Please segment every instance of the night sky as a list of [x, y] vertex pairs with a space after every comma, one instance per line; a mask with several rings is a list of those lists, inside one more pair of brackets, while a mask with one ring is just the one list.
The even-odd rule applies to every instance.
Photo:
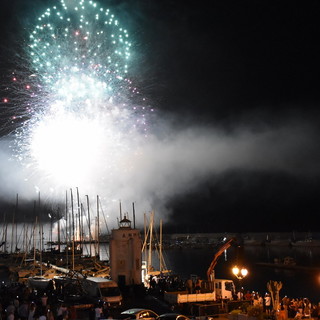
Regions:
[[[316, 1], [299, 2], [285, 1], [210, 1], [210, 7], [203, 2], [163, 0], [159, 1], [112, 1], [100, 0], [104, 5], [112, 8], [121, 21], [128, 26], [133, 44], [132, 78], [141, 90], [150, 100], [156, 111], [152, 129], [161, 142], [174, 151], [166, 156], [159, 150], [158, 157], [170, 164], [149, 178], [166, 180], [173, 190], [165, 193], [166, 185], [152, 191], [153, 201], [166, 211], [165, 232], [200, 232], [317, 231], [317, 217], [320, 211], [320, 147], [319, 143], [320, 103], [319, 79], [320, 63], [320, 3]], [[12, 43], [15, 36], [23, 36], [25, 28], [38, 13], [38, 8], [45, 8], [55, 1], [2, 0], [0, 13], [2, 40], [1, 82], [6, 69], [10, 64], [10, 59], [4, 48]], [[177, 176], [172, 176], [170, 170], [178, 171]]]

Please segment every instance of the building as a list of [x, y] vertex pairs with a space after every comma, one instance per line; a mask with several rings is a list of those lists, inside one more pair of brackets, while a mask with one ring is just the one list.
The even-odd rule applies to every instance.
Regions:
[[115, 281], [117, 281], [119, 286], [138, 285], [142, 284], [142, 252], [141, 254], [142, 247], [142, 243], [140, 231], [131, 227], [131, 221], [125, 217], [119, 222], [119, 228], [112, 230], [110, 242], [110, 256], [111, 278]]

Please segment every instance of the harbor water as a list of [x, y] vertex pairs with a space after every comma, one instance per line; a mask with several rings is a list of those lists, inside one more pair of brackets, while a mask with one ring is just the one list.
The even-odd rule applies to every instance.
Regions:
[[[280, 292], [281, 297], [286, 295], [292, 298], [307, 297], [313, 301], [320, 302], [320, 247], [302, 247], [280, 246], [243, 246], [240, 257], [237, 247], [232, 246], [219, 257], [215, 270], [215, 277], [223, 279], [232, 279], [238, 288], [243, 286], [244, 290], [257, 291], [263, 295], [267, 290], [267, 285], [268, 281], [281, 281], [283, 286]], [[184, 280], [188, 279], [192, 275], [197, 276], [203, 279], [207, 278], [206, 273], [216, 251], [212, 246], [193, 248], [174, 248], [163, 250], [163, 254], [167, 269], [172, 271], [172, 274], [176, 274]], [[277, 258], [280, 261], [286, 257], [292, 257], [298, 266], [307, 267], [302, 269], [296, 268], [280, 268], [269, 266], [260, 266], [259, 263], [268, 263], [272, 264]], [[231, 270], [234, 265], [238, 263], [240, 258], [242, 265], [248, 269], [249, 273], [241, 282], [232, 274]], [[104, 243], [100, 245], [100, 258], [103, 260], [109, 260], [109, 243]], [[158, 252], [153, 251], [152, 264], [155, 269], [159, 270]], [[318, 271], [315, 267], [319, 267]]]
[[[240, 255], [236, 246], [232, 246], [219, 257], [215, 270], [215, 277], [223, 279], [233, 279], [237, 287], [243, 287], [244, 290], [257, 291], [263, 294], [267, 291], [267, 285], [268, 281], [281, 281], [283, 285], [280, 293], [281, 297], [286, 295], [293, 298], [306, 297], [310, 298], [313, 302], [320, 302], [320, 250], [320, 246], [309, 247], [305, 246], [301, 246], [253, 245], [244, 245]], [[188, 279], [192, 275], [196, 275], [203, 279], [207, 278], [206, 273], [217, 249], [210, 245], [203, 245], [196, 248], [185, 246], [175, 247], [163, 250], [163, 254], [166, 264], [166, 268], [170, 270], [184, 280]], [[257, 263], [273, 263], [276, 259], [281, 260], [287, 257], [292, 257], [298, 266], [311, 267], [302, 269], [294, 268], [279, 268], [272, 266], [262, 266]], [[235, 278], [231, 271], [232, 267], [241, 261], [243, 267], [247, 268], [249, 273], [241, 282]], [[109, 260], [109, 243], [100, 243], [99, 250], [100, 259], [105, 261]], [[87, 244], [83, 249], [83, 254], [87, 255], [96, 253], [96, 245], [92, 244], [91, 247]], [[159, 270], [158, 252], [153, 251], [152, 264], [155, 270]], [[7, 249], [10, 253], [10, 244], [8, 244]], [[315, 270], [317, 266], [319, 269]]]
[[[267, 290], [267, 282], [271, 280], [276, 281], [281, 281], [283, 286], [280, 292], [281, 297], [286, 295], [292, 298], [307, 297], [316, 302], [320, 302], [320, 247], [308, 247], [245, 246], [241, 254], [241, 259], [242, 265], [248, 269], [249, 273], [241, 282], [230, 272], [239, 259], [237, 249], [233, 247], [229, 248], [225, 254], [221, 255], [215, 269], [215, 277], [225, 279], [233, 279], [237, 287], [242, 286], [244, 290], [257, 291], [263, 295]], [[177, 274], [187, 278], [192, 274], [197, 275], [203, 279], [206, 279], [206, 272], [213, 258], [215, 251], [211, 248], [189, 248], [187, 249], [173, 249], [165, 252], [166, 260], [170, 269]], [[275, 258], [279, 260], [289, 256], [295, 259], [297, 265], [309, 267], [304, 269], [267, 267], [260, 266], [256, 263], [263, 262], [273, 263]], [[313, 269], [318, 266], [318, 270]]]

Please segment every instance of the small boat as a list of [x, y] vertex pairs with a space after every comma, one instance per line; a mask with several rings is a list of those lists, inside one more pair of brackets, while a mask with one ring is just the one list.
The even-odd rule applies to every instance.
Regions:
[[311, 233], [309, 232], [305, 235], [304, 239], [301, 239], [297, 240], [295, 234], [293, 235], [293, 239], [291, 240], [290, 245], [296, 247], [319, 247], [320, 245], [320, 239], [314, 239]]
[[280, 268], [285, 269], [299, 270], [312, 271], [317, 270], [315, 271], [320, 271], [320, 267], [313, 267], [297, 265], [295, 260], [291, 257], [286, 257], [282, 260], [276, 259], [275, 258], [273, 263], [260, 262], [256, 263], [256, 265], [264, 267]]
[[28, 278], [28, 282], [29, 286], [35, 289], [40, 290], [45, 290], [53, 283], [52, 279], [44, 277], [45, 276], [33, 276]]
[[297, 247], [320, 247], [320, 240], [310, 239], [307, 239], [303, 240], [293, 241], [289, 244], [292, 246]]

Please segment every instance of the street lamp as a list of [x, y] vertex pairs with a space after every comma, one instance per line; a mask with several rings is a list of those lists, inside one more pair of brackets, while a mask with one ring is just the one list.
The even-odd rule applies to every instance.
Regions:
[[[242, 279], [246, 277], [248, 274], [248, 270], [245, 268], [239, 268], [238, 266], [234, 266], [232, 269], [232, 272], [234, 276], [238, 279], [239, 283], [239, 293], [243, 295]], [[239, 299], [242, 299], [240, 295]]]
[[239, 266], [235, 266], [232, 268], [232, 272], [237, 278], [237, 279], [241, 280], [248, 275], [248, 271], [247, 269], [242, 267], [242, 268], [237, 267]]

